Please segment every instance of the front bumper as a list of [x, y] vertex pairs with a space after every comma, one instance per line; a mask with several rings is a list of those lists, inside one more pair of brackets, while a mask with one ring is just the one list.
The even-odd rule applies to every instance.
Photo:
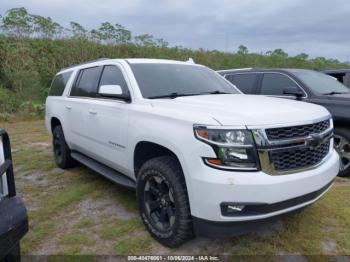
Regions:
[[[195, 173], [190, 182], [191, 193], [189, 192], [191, 211], [195, 221], [206, 221], [210, 224], [218, 222], [254, 222], [261, 221], [300, 209], [313, 203], [326, 193], [339, 171], [339, 156], [333, 149], [327, 160], [321, 165], [314, 169], [288, 175], [273, 176], [260, 172], [229, 172], [217, 170], [206, 166], [202, 163]], [[226, 202], [231, 203], [239, 203], [239, 205], [251, 205], [254, 207], [264, 207], [257, 212], [246, 215], [228, 216], [222, 214], [221, 208], [221, 204]]]
[[12, 197], [4, 199], [0, 203], [0, 256], [0, 260], [12, 250], [12, 249], [28, 231], [28, 225], [27, 212], [24, 203], [20, 197]]

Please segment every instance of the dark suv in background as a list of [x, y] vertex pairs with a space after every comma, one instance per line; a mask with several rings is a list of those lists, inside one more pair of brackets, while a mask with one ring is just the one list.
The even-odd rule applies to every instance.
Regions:
[[335, 129], [334, 142], [335, 147], [341, 157], [341, 171], [339, 176], [350, 176], [350, 89], [336, 80], [336, 79], [323, 73], [311, 70], [297, 69], [274, 69], [252, 68], [244, 69], [223, 70], [218, 72], [237, 87], [245, 94], [256, 94], [279, 97], [289, 99], [294, 99], [317, 104], [324, 106], [329, 110], [333, 117]]
[[336, 70], [328, 70], [322, 71], [322, 72], [331, 76], [335, 78], [340, 82], [349, 87], [350, 87], [350, 69], [340, 69]]
[[16, 195], [12, 160], [10, 142], [9, 138], [4, 129], [0, 129], [0, 261], [10, 262], [15, 261], [20, 261], [20, 246], [19, 242], [28, 230], [27, 212], [24, 204], [21, 198]]

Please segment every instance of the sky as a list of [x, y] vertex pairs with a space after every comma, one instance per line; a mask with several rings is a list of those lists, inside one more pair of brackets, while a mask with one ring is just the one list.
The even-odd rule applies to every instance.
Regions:
[[25, 7], [30, 13], [52, 18], [64, 26], [69, 27], [69, 21], [77, 21], [89, 29], [98, 28], [101, 23], [106, 21], [121, 24], [131, 31], [135, 35], [146, 33], [152, 34], [157, 38], [162, 38], [169, 42], [171, 46], [177, 45], [195, 49], [202, 48], [210, 50], [215, 49], [223, 51], [236, 51], [240, 44], [247, 46], [250, 52], [258, 53], [281, 48], [290, 55], [306, 53], [313, 57], [321, 56], [329, 58], [335, 58], [341, 61], [350, 61], [350, 0], [344, 0], [126, 0], [4, 0], [0, 0], [0, 14], [4, 15], [7, 10], [14, 7]]

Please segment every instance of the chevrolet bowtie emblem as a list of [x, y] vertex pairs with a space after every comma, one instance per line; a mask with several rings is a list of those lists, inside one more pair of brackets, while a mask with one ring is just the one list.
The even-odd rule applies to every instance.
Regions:
[[312, 150], [317, 148], [321, 143], [322, 141], [322, 137], [318, 135], [311, 135], [311, 139], [307, 141], [307, 143], [310, 147]]

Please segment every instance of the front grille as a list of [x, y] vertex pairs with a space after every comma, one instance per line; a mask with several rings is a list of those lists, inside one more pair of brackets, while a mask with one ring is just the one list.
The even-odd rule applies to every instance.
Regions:
[[317, 134], [321, 133], [326, 130], [329, 129], [330, 125], [330, 121], [329, 119], [324, 121], [313, 124], [304, 125], [298, 126], [286, 127], [278, 128], [266, 129], [266, 134], [268, 138], [270, 141], [277, 140], [281, 140], [297, 138], [304, 137], [308, 136], [312, 134]]
[[289, 171], [295, 169], [299, 169], [306, 168], [314, 166], [318, 164], [325, 158], [329, 151], [330, 147], [330, 141], [325, 142], [327, 143], [321, 144], [317, 149], [307, 148], [298, 148], [287, 150], [289, 151], [283, 150], [275, 150], [270, 152], [270, 160], [273, 164], [275, 170], [280, 172]]

